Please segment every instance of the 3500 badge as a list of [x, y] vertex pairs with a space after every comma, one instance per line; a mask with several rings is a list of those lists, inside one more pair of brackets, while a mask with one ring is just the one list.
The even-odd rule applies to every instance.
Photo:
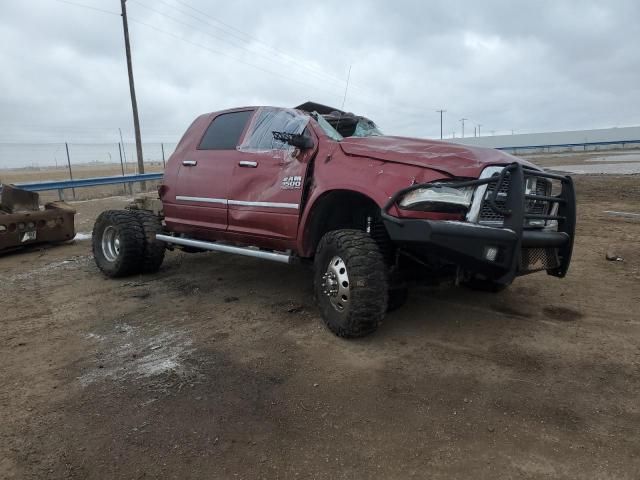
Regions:
[[283, 178], [282, 183], [282, 189], [300, 189], [301, 187], [301, 176], [288, 176]]

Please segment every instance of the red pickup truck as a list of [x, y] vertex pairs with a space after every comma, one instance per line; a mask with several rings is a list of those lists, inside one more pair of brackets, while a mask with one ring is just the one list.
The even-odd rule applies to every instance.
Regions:
[[139, 200], [126, 210], [102, 212], [93, 230], [93, 254], [98, 267], [110, 277], [157, 271], [168, 247], [194, 251], [212, 250], [246, 255], [281, 262], [308, 262], [314, 265], [314, 289], [322, 318], [331, 331], [342, 337], [359, 337], [375, 331], [387, 311], [404, 303], [409, 283], [446, 277], [471, 288], [497, 291], [509, 285], [518, 276], [541, 270], [555, 277], [565, 277], [570, 263], [575, 227], [575, 195], [571, 177], [548, 173], [528, 162], [496, 150], [458, 145], [446, 142], [383, 135], [370, 119], [311, 102], [293, 108], [245, 107], [201, 115], [190, 125], [168, 162], [157, 200]]

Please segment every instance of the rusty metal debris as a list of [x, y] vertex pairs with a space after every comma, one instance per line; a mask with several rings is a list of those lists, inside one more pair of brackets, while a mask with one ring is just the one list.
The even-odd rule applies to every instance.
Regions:
[[74, 218], [76, 211], [63, 202], [52, 202], [45, 204], [43, 209], [39, 204], [39, 195], [34, 192], [27, 191], [11, 185], [3, 185], [0, 201], [0, 253], [13, 249], [34, 244], [62, 242], [73, 239], [75, 234]]

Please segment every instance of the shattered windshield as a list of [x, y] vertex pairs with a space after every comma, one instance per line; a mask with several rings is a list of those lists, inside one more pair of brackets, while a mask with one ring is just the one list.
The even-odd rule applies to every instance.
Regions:
[[294, 108], [302, 111], [309, 112], [322, 128], [327, 135], [334, 140], [339, 141], [348, 137], [358, 137], [383, 136], [384, 134], [373, 121], [366, 117], [347, 112], [328, 106], [313, 102], [307, 102]]
[[360, 137], [379, 136], [384, 135], [378, 128], [373, 121], [362, 117], [360, 117], [357, 123], [353, 134], [351, 135], [354, 137]]
[[365, 117], [355, 115], [351, 113], [347, 113], [335, 111], [329, 114], [322, 115], [322, 118], [339, 134], [344, 138], [351, 137], [361, 137], [378, 136], [383, 135], [374, 122]]
[[314, 111], [312, 114], [322, 129], [323, 129], [327, 136], [336, 141], [340, 141], [344, 138], [330, 123], [325, 120], [323, 116]]

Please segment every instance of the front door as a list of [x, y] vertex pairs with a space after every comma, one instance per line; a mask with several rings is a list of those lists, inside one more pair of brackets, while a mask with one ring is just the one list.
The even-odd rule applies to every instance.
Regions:
[[292, 240], [296, 238], [301, 206], [303, 188], [309, 162], [313, 154], [313, 149], [301, 151], [286, 144], [273, 140], [273, 131], [311, 135], [310, 129], [305, 129], [309, 118], [294, 110], [263, 107], [257, 111], [247, 130], [244, 140], [238, 150], [238, 160], [235, 164], [228, 200], [229, 231], [246, 235], [266, 236], [279, 240]]
[[234, 172], [234, 168], [241, 157], [236, 148], [247, 123], [253, 112], [252, 110], [246, 110], [219, 114], [213, 118], [197, 148], [191, 151], [180, 160], [176, 189], [176, 217], [171, 220], [180, 223], [194, 234], [209, 230], [226, 230], [228, 225], [227, 210], [227, 200], [230, 188], [230, 180]]

